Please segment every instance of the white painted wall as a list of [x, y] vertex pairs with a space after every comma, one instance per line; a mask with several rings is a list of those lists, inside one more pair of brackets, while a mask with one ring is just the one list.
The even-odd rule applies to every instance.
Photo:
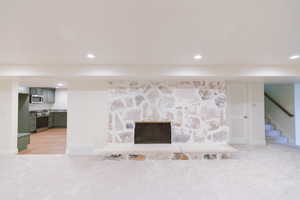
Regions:
[[[109, 108], [108, 107], [109, 95], [107, 88], [106, 83], [102, 81], [73, 81], [69, 83], [68, 102], [68, 129], [67, 154], [77, 155], [94, 154], [100, 151], [107, 143], [108, 132], [107, 128]], [[248, 139], [246, 144], [261, 145], [265, 145], [264, 120], [264, 83], [236, 83], [239, 84], [244, 84], [247, 91], [247, 99], [246, 104], [248, 117], [247, 121], [249, 127], [246, 134]], [[238, 132], [234, 135], [244, 134], [245, 133]]]
[[295, 109], [294, 107], [295, 115], [295, 143], [296, 145], [300, 145], [300, 84], [295, 84], [294, 87], [294, 99]]
[[[69, 86], [67, 102], [68, 106], [68, 122], [67, 145], [67, 154], [77, 155], [90, 154], [94, 154], [101, 150], [106, 144], [107, 140], [108, 108], [108, 103], [109, 99], [106, 82], [98, 80], [73, 80], [69, 82]], [[1, 101], [0, 108], [0, 124], [1, 128], [0, 153], [15, 153], [17, 150], [17, 107], [18, 103], [17, 92], [17, 83], [12, 80], [0, 80], [0, 97]], [[249, 144], [265, 144], [264, 133], [264, 118], [263, 95], [263, 83], [240, 83], [245, 85], [248, 91], [247, 101], [249, 116], [249, 132], [247, 132], [249, 139]], [[240, 134], [238, 131], [236, 135]]]
[[67, 109], [68, 107], [68, 90], [66, 89], [62, 89], [58, 88], [60, 89], [56, 89], [55, 98], [55, 103], [52, 107], [52, 109]]
[[[101, 151], [101, 150], [107, 143], [108, 130], [107, 130], [109, 107], [108, 109], [109, 95], [107, 88], [106, 83], [102, 81], [73, 81], [69, 83], [68, 100], [68, 129], [67, 154], [78, 155], [94, 154]], [[247, 138], [247, 144], [260, 145], [265, 145], [264, 120], [264, 83], [236, 83], [237, 84], [244, 84], [247, 91], [247, 98], [246, 103], [248, 118], [247, 120], [248, 126], [246, 134]], [[245, 133], [238, 132], [234, 135], [244, 134]]]
[[102, 148], [106, 145], [107, 139], [108, 109], [108, 94], [105, 82], [97, 81], [73, 81], [69, 83], [68, 102], [68, 119], [67, 142], [67, 154], [78, 155], [95, 154], [97, 150]]
[[1, 138], [0, 143], [0, 154], [12, 154], [17, 152], [17, 131], [18, 121], [17, 123], [18, 117], [18, 89], [17, 84], [18, 83], [13, 80], [0, 80], [0, 128], [1, 126], [0, 133]]

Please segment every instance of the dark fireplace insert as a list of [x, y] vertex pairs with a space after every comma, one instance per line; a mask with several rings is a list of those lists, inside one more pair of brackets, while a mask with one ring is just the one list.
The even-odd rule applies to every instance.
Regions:
[[137, 122], [135, 123], [134, 136], [134, 143], [137, 144], [171, 144], [171, 123], [169, 122]]

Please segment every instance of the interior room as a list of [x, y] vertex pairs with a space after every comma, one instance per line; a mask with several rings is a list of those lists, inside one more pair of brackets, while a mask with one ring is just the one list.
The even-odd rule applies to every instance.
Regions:
[[159, 0], [144, 1], [136, 0], [113, 1], [104, 0], [72, 1], [2, 0], [0, 5], [0, 182], [2, 199], [59, 200], [90, 200], [141, 199], [146, 200], [167, 199], [244, 200], [299, 200], [300, 165], [300, 0], [233, 0], [229, 1]]
[[36, 83], [29, 86], [19, 86], [18, 91], [18, 141], [17, 139], [18, 154], [65, 154], [66, 145], [67, 115], [67, 89], [64, 83], [59, 82], [56, 84], [50, 84], [46, 87], [47, 83], [44, 79], [44, 82]]

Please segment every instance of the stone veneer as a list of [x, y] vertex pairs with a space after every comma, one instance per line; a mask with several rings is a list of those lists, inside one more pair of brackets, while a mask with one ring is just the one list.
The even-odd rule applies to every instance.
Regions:
[[228, 142], [228, 127], [226, 124], [226, 106], [225, 81], [110, 81], [109, 84], [111, 99], [110, 106], [108, 130], [109, 130], [109, 143], [134, 143], [134, 129], [135, 121], [171, 121], [172, 127], [172, 143], [218, 143], [223, 144]]
[[104, 154], [100, 157], [104, 160], [137, 160], [141, 161], [146, 160], [215, 160], [228, 159], [231, 157], [231, 153], [212, 152], [208, 153], [204, 153], [186, 152], [185, 153], [179, 152], [170, 153], [158, 152], [155, 152], [151, 153], [116, 153], [112, 154], [112, 153], [106, 155]]

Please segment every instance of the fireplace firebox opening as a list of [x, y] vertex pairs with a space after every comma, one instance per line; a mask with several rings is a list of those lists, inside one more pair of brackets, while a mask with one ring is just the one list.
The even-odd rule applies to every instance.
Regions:
[[171, 122], [137, 122], [135, 123], [134, 136], [134, 144], [171, 144]]

